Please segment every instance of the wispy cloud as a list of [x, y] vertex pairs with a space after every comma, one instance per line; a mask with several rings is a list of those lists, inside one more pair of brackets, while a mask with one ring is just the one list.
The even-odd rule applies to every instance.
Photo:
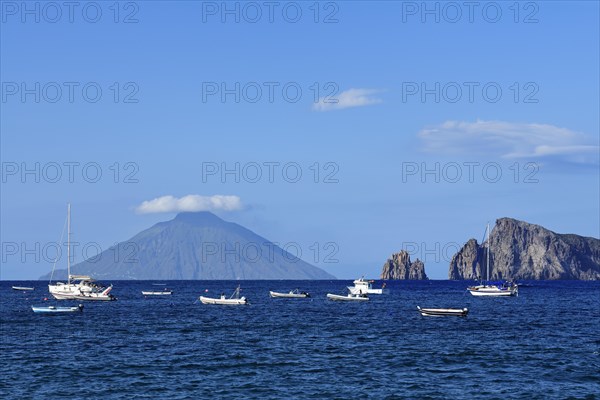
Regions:
[[238, 196], [228, 195], [217, 195], [209, 196], [195, 195], [191, 194], [179, 198], [169, 195], [156, 198], [151, 200], [145, 201], [136, 208], [136, 212], [142, 214], [157, 213], [180, 212], [217, 211], [234, 211], [242, 209], [242, 204], [241, 200]]
[[352, 88], [333, 96], [319, 98], [318, 102], [313, 105], [313, 110], [318, 111], [326, 111], [339, 110], [354, 107], [359, 107], [381, 103], [382, 100], [372, 95], [382, 92], [383, 90], [358, 88], [358, 89]]
[[484, 121], [478, 120], [474, 122], [454, 121], [447, 121], [441, 124], [423, 129], [417, 134], [423, 142], [425, 151], [433, 153], [461, 155], [488, 155], [511, 159], [552, 157], [571, 162], [582, 163], [598, 163], [600, 148], [591, 136], [563, 128], [547, 124], [527, 123], [517, 123], [501, 121]]

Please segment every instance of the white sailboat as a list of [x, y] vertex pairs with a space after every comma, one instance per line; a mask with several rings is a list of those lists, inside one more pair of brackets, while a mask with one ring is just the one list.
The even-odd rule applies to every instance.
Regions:
[[70, 264], [71, 259], [70, 254], [70, 239], [71, 217], [71, 206], [69, 202], [67, 213], [67, 283], [62, 282], [50, 283], [48, 286], [50, 294], [56, 299], [61, 300], [78, 300], [101, 301], [117, 300], [110, 292], [113, 286], [105, 287], [95, 284], [91, 277], [83, 275], [71, 275]]
[[486, 246], [486, 265], [487, 263], [486, 281], [482, 282], [478, 285], [468, 287], [467, 290], [474, 296], [486, 296], [490, 297], [511, 296], [518, 295], [518, 286], [511, 282], [497, 282], [493, 283], [489, 281], [490, 275], [490, 237], [489, 222], [486, 228], [487, 237]]

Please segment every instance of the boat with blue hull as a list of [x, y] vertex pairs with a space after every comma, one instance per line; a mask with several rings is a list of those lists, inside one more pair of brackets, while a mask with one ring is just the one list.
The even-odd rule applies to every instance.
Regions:
[[82, 304], [77, 305], [79, 306], [66, 307], [48, 306], [44, 307], [40, 307], [32, 306], [32, 310], [34, 313], [47, 314], [54, 314], [75, 313], [82, 312], [84, 308]]

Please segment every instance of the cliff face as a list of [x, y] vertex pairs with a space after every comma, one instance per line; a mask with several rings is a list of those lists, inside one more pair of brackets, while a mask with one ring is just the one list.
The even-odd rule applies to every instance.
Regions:
[[[496, 225], [490, 235], [490, 279], [521, 279], [554, 280], [558, 279], [591, 280], [600, 279], [600, 240], [571, 234], [558, 234], [540, 226], [508, 218], [502, 218], [496, 221]], [[479, 245], [475, 239], [471, 239], [452, 258], [449, 268], [449, 279], [470, 279], [478, 277], [486, 278], [486, 244]]]
[[485, 277], [486, 272], [485, 255], [485, 248], [479, 245], [476, 239], [470, 239], [453, 257], [450, 264], [449, 279], [468, 279], [480, 277]]
[[403, 250], [398, 253], [392, 254], [384, 264], [381, 275], [381, 279], [404, 280], [421, 280], [428, 279], [425, 273], [424, 267], [424, 263], [418, 259], [411, 263], [410, 256], [407, 251]]

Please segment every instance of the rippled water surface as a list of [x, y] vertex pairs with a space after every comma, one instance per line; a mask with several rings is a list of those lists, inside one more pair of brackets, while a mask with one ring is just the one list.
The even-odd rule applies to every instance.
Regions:
[[[464, 291], [468, 282], [427, 281], [390, 283], [391, 295], [373, 296], [368, 303], [345, 303], [326, 301], [326, 292], [339, 293], [350, 281], [242, 281], [242, 292], [252, 305], [233, 307], [203, 305], [194, 301], [202, 293], [216, 297], [223, 291], [230, 293], [238, 283], [229, 281], [177, 281], [165, 283], [176, 292], [166, 298], [144, 298], [140, 291], [162, 289], [151, 282], [113, 282], [118, 302], [86, 303], [83, 314], [47, 316], [32, 313], [31, 305], [74, 304], [47, 300], [47, 285], [35, 281], [36, 291], [29, 293], [11, 291], [11, 285], [31, 286], [33, 282], [0, 282], [0, 396], [4, 399], [63, 399], [200, 398], [339, 398], [477, 398], [494, 399], [517, 398], [600, 398], [600, 282], [531, 282], [514, 298], [474, 298]], [[469, 317], [421, 317], [415, 306], [428, 307], [469, 307]], [[296, 289], [310, 291], [312, 299], [270, 299], [267, 291]]]

